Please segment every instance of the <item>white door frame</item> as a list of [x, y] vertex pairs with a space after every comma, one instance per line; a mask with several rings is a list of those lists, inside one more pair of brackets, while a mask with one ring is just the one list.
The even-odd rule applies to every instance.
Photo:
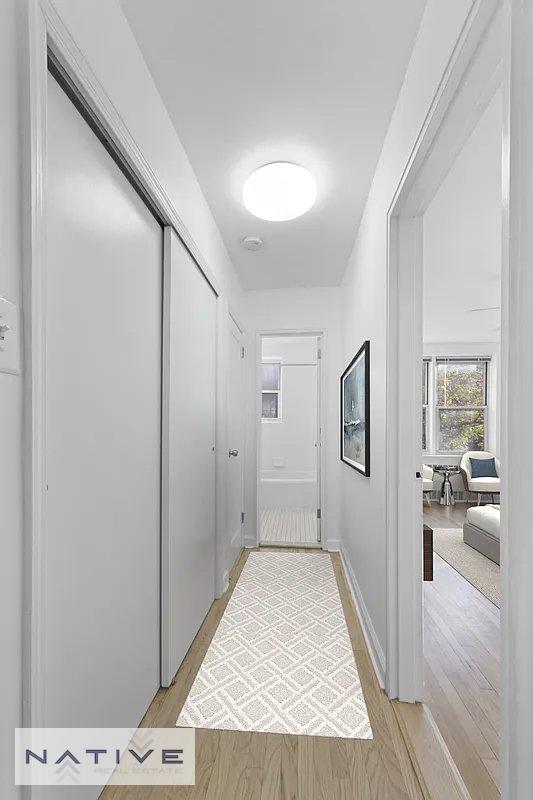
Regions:
[[[245, 378], [245, 343], [246, 331], [238, 316], [230, 306], [224, 303], [220, 310], [223, 316], [218, 357], [218, 363], [225, 374], [220, 374], [218, 385], [221, 393], [220, 420], [219, 428], [223, 433], [224, 439], [217, 446], [218, 450], [217, 469], [217, 550], [216, 597], [220, 597], [228, 589], [229, 575], [227, 571], [227, 559], [226, 555], [228, 544], [227, 515], [228, 467], [228, 453], [230, 446], [228, 431], [229, 410], [228, 351], [228, 341], [231, 334], [230, 327], [232, 323], [240, 333], [241, 359], [241, 390], [244, 398]], [[241, 513], [244, 514], [245, 500], [245, 474], [246, 442], [245, 417], [243, 412], [241, 447], [239, 455], [241, 468]], [[244, 519], [241, 519], [241, 549], [244, 545]]]
[[[531, 437], [524, 408], [533, 385], [533, 365], [529, 354], [532, 331], [531, 303], [533, 283], [530, 259], [525, 257], [524, 239], [528, 240], [531, 255], [531, 214], [533, 102], [529, 100], [527, 123], [522, 114], [522, 83], [531, 89], [533, 69], [530, 38], [533, 32], [533, 11], [519, 0], [513, 5], [513, 74], [509, 66], [510, 5], [502, 0], [474, 3], [389, 209], [387, 341], [387, 479], [387, 694], [410, 702], [423, 699], [422, 585], [421, 482], [414, 477], [421, 466], [420, 429], [421, 409], [421, 342], [422, 216], [441, 181], [499, 85], [503, 86], [505, 99], [502, 141], [502, 308], [501, 336], [502, 376], [501, 435], [502, 447], [502, 526], [501, 533], [502, 593], [501, 637], [502, 645], [502, 798], [520, 800], [530, 795], [533, 772], [530, 755], [533, 745], [530, 718], [533, 689], [530, 675], [533, 667], [530, 609], [532, 600], [531, 573], [533, 566], [529, 497], [533, 472]], [[527, 141], [527, 159], [520, 160], [522, 142]], [[514, 520], [511, 547], [507, 533], [510, 520]], [[514, 166], [509, 209], [510, 163]], [[525, 78], [524, 62], [530, 71]]]
[[533, 5], [529, 2], [512, 0], [509, 39], [511, 54], [506, 92], [504, 171], [505, 195], [503, 254], [504, 279], [502, 287], [502, 329], [507, 335], [506, 347], [502, 349], [502, 421], [501, 444], [503, 470], [502, 481], [502, 524], [509, 535], [502, 543], [502, 577], [504, 589], [502, 601], [502, 738], [503, 750], [501, 758], [503, 800], [522, 800], [530, 797], [533, 784], [533, 727], [530, 722], [533, 705], [533, 643], [531, 615], [533, 604], [533, 538], [531, 534], [531, 488], [533, 484], [532, 410], [533, 380], [533, 360], [530, 355], [533, 336], [533, 271], [531, 266], [533, 247], [531, 220], [533, 216]]
[[[412, 702], [423, 699], [423, 670], [422, 495], [421, 479], [414, 476], [421, 472], [420, 420], [422, 416], [421, 398], [422, 320], [422, 216], [442, 181], [503, 79], [505, 70], [502, 44], [505, 12], [498, 0], [474, 3], [460, 36], [389, 208], [388, 218], [387, 337], [387, 656], [386, 689], [390, 697]], [[502, 340], [508, 335], [502, 326]]]
[[[46, 546], [46, 523], [45, 464], [46, 460], [45, 413], [46, 250], [45, 244], [46, 120], [48, 53], [52, 54], [55, 62], [90, 115], [101, 127], [120, 160], [164, 226], [171, 226], [184, 243], [220, 301], [220, 289], [197, 245], [119, 114], [50, 0], [28, 0], [28, 73], [29, 89], [24, 122], [29, 134], [26, 156], [29, 164], [28, 184], [24, 201], [28, 222], [25, 246], [26, 255], [23, 274], [25, 388], [24, 469], [24, 574], [25, 588], [23, 602], [23, 721], [25, 726], [43, 727], [45, 718], [44, 710], [45, 687], [43, 681], [44, 647], [45, 585], [44, 554]], [[25, 796], [38, 797], [40, 790], [34, 786]]]
[[321, 510], [321, 517], [318, 521], [318, 528], [320, 540], [317, 544], [323, 549], [328, 549], [327, 541], [327, 527], [325, 509], [325, 450], [324, 445], [326, 433], [325, 428], [326, 413], [325, 402], [325, 376], [327, 365], [327, 329], [285, 329], [263, 330], [256, 332], [255, 351], [255, 427], [256, 464], [255, 469], [255, 499], [256, 525], [255, 546], [259, 547], [260, 533], [259, 485], [261, 476], [262, 452], [261, 420], [262, 410], [262, 378], [261, 374], [262, 352], [262, 338], [267, 337], [292, 337], [316, 336], [320, 343], [320, 357], [317, 361], [318, 396], [317, 405], [317, 494], [318, 506]]
[[[227, 347], [230, 320], [232, 320], [241, 332], [243, 345], [246, 331], [239, 317], [223, 294], [219, 299], [217, 305], [217, 373], [216, 430], [216, 543], [215, 566], [215, 597], [220, 598], [227, 589], [225, 573], [226, 568], [227, 512], [227, 480], [228, 452], [229, 448], [227, 430], [228, 410], [228, 380]], [[246, 447], [243, 446], [242, 460], [243, 480], [243, 510], [244, 508], [244, 471]], [[243, 435], [243, 445], [245, 445], [246, 435], [244, 430]], [[243, 368], [243, 388], [244, 384], [244, 366]]]

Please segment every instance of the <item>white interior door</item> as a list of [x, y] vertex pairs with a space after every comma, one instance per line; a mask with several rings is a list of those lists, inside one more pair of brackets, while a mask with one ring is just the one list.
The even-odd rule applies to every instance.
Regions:
[[227, 403], [227, 433], [228, 455], [227, 490], [227, 553], [225, 567], [227, 576], [242, 548], [243, 477], [244, 438], [243, 431], [243, 367], [242, 332], [230, 316], [228, 335], [228, 380]]
[[162, 685], [168, 685], [181, 663], [214, 599], [215, 588], [215, 451], [216, 353], [216, 295], [185, 247], [172, 229], [165, 228], [165, 289], [164, 356], [165, 370], [163, 426], [163, 508], [162, 593]]
[[[46, 205], [47, 232], [46, 287], [46, 508], [44, 644], [45, 725], [49, 726], [136, 726], [159, 687], [160, 516], [162, 229], [92, 131], [54, 79], [48, 75]], [[79, 797], [92, 796], [90, 789]]]

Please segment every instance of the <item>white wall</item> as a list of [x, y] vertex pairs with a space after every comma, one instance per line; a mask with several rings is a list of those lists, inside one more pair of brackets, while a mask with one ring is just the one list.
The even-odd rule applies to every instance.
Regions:
[[[501, 209], [501, 151], [503, 116], [501, 87], [495, 93], [432, 200], [423, 217], [423, 318], [424, 356], [490, 356], [488, 396], [488, 449], [499, 454], [500, 431], [499, 384], [500, 377], [499, 362], [502, 224]], [[429, 463], [459, 463], [461, 457], [437, 456], [430, 450], [422, 456]], [[454, 487], [462, 489], [461, 477], [454, 479]], [[491, 308], [486, 311], [471, 311], [479, 308]]]
[[[19, 789], [13, 786], [13, 752], [14, 728], [21, 723], [22, 700], [21, 693], [21, 637], [22, 559], [22, 377], [0, 373], [0, 519], [1, 541], [0, 574], [1, 641], [0, 676], [0, 705], [2, 712], [0, 727], [0, 795], [3, 800], [11, 800], [19, 796]], [[21, 21], [16, 13], [21, 4], [14, 0], [4, 0], [0, 6], [0, 294], [21, 305], [21, 225], [21, 221], [20, 84], [21, 52], [17, 44], [21, 38]]]
[[499, 307], [501, 282], [501, 189], [502, 89], [496, 92], [438, 190], [423, 216], [423, 320], [424, 342], [499, 342], [500, 310], [472, 311], [472, 309]]
[[249, 332], [247, 344], [246, 375], [247, 439], [245, 477], [245, 541], [248, 547], [256, 543], [257, 479], [257, 450], [256, 445], [257, 417], [256, 397], [257, 393], [257, 359], [261, 357], [257, 349], [257, 332], [271, 332], [318, 330], [325, 331], [322, 366], [325, 391], [324, 404], [327, 410], [323, 425], [325, 468], [323, 476], [325, 503], [323, 514], [325, 534], [331, 548], [337, 548], [339, 540], [339, 511], [340, 505], [339, 482], [339, 453], [338, 449], [339, 405], [338, 383], [341, 370], [341, 288], [299, 289], [245, 292], [245, 322]]
[[280, 356], [284, 362], [295, 363], [317, 364], [317, 339], [313, 336], [287, 336], [283, 337], [273, 336], [265, 336], [262, 340], [262, 355], [266, 358], [275, 358]]
[[343, 548], [352, 568], [365, 608], [365, 624], [372, 628], [377, 646], [386, 651], [386, 516], [385, 495], [387, 475], [386, 467], [386, 330], [387, 276], [387, 213], [397, 187], [466, 17], [472, 5], [471, 0], [454, 0], [444, 3], [439, 0], [428, 0], [405, 78], [383, 147], [342, 288], [344, 297], [344, 364], [349, 361], [366, 338], [371, 341], [371, 476], [367, 479], [343, 464], [340, 475], [342, 498], [341, 525]]

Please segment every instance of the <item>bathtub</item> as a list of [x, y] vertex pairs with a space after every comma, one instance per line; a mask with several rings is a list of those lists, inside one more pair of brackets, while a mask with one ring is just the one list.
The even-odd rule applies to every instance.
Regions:
[[259, 508], [300, 508], [317, 509], [317, 480], [316, 473], [306, 473], [278, 474], [268, 471], [264, 471], [261, 477], [259, 488]]

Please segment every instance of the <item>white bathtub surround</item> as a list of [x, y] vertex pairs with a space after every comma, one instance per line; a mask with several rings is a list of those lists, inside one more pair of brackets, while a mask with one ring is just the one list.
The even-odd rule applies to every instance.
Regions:
[[261, 508], [260, 513], [260, 545], [268, 544], [318, 547], [318, 529], [316, 511], [306, 508]]
[[177, 722], [178, 726], [202, 728], [371, 739], [372, 733], [330, 556], [324, 553], [252, 552], [248, 559]]
[[304, 473], [293, 473], [289, 475], [280, 475], [272, 471], [263, 470], [259, 488], [259, 508], [303, 508], [316, 511], [318, 499], [317, 478], [316, 472]]

